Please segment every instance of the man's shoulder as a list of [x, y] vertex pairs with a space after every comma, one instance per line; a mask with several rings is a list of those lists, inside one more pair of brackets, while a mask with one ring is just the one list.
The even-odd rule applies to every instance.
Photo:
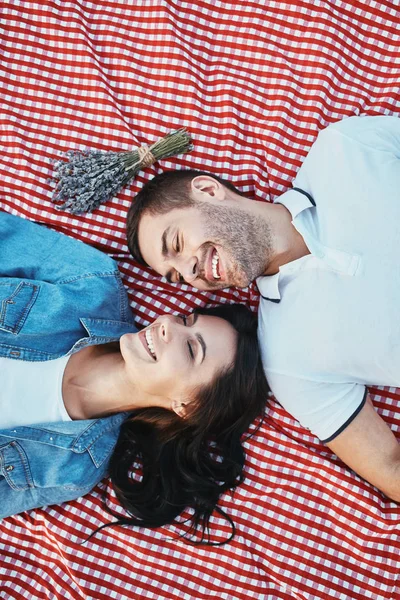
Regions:
[[319, 133], [316, 143], [320, 144], [331, 143], [334, 138], [343, 138], [374, 150], [392, 150], [394, 140], [399, 140], [400, 132], [400, 117], [393, 115], [377, 115], [373, 116], [363, 115], [346, 117], [339, 121], [333, 123], [328, 126]]

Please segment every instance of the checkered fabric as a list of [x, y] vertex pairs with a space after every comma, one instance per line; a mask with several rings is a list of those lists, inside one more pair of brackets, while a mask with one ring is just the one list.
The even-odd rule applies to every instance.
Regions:
[[[169, 284], [137, 266], [129, 256], [125, 241], [125, 217], [133, 195], [148, 178], [163, 170], [178, 167], [202, 168], [227, 177], [248, 195], [267, 202], [286, 190], [320, 129], [343, 117], [356, 114], [398, 114], [400, 110], [400, 1], [297, 0], [293, 2], [258, 0], [97, 0], [45, 0], [41, 1], [1, 0], [0, 71], [1, 95], [0, 209], [46, 224], [104, 250], [117, 260], [139, 322], [146, 323], [165, 311], [186, 311], [209, 302], [240, 301], [256, 308], [257, 294], [254, 288], [209, 294]], [[213, 598], [232, 600], [399, 599], [400, 508], [350, 471], [271, 399], [261, 428], [245, 444], [247, 457], [245, 481], [232, 496], [227, 493], [219, 503], [236, 522], [237, 534], [233, 542], [218, 548], [191, 546], [179, 539], [180, 524], [153, 530], [107, 528], [83, 545], [85, 537], [110, 518], [102, 507], [101, 494], [105, 488], [114, 506], [116, 502], [107, 479], [86, 497], [70, 503], [19, 515], [0, 522], [0, 599], [110, 600], [115, 599], [199, 600]], [[92, 214], [76, 217], [53, 209], [48, 179], [52, 174], [51, 160], [67, 149], [128, 149], [149, 142], [183, 125], [194, 137], [193, 153], [158, 163], [140, 174], [130, 188]], [[372, 389], [372, 397], [381, 415], [397, 433], [400, 427], [400, 394], [395, 389]], [[216, 516], [212, 529], [215, 541], [227, 537], [227, 525]]]

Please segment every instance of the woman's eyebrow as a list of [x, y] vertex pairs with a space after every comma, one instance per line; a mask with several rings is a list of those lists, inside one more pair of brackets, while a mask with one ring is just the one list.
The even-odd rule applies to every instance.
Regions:
[[201, 346], [203, 355], [201, 361], [202, 364], [206, 356], [206, 350], [207, 348], [203, 337], [200, 333], [196, 333], [195, 337], [196, 337]]
[[[206, 353], [207, 347], [203, 337], [200, 333], [195, 334], [195, 336], [198, 341], [199, 342], [202, 349], [202, 356], [201, 363], [203, 362], [206, 356]], [[200, 316], [196, 313], [192, 313], [193, 317], [193, 318], [192, 322], [190, 326], [193, 326], [196, 322], [198, 320], [198, 316]]]

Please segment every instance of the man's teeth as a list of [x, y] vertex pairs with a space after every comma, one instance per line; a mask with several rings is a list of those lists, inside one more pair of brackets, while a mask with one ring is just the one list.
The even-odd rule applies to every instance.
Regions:
[[149, 329], [145, 331], [145, 336], [148, 347], [153, 357], [156, 358], [156, 356], [153, 343], [151, 331], [150, 329]]
[[219, 279], [220, 277], [220, 275], [218, 273], [217, 266], [219, 262], [219, 256], [217, 252], [215, 250], [214, 256], [212, 260], [212, 272], [213, 276], [215, 279]]

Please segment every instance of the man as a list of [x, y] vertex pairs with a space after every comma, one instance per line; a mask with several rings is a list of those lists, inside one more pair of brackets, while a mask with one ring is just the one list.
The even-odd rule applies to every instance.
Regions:
[[375, 411], [366, 390], [366, 385], [400, 386], [400, 270], [397, 265], [400, 249], [400, 120], [395, 117], [350, 117], [322, 131], [299, 171], [292, 188], [272, 204], [252, 201], [244, 197], [227, 182], [203, 172], [175, 172], [164, 174], [149, 182], [137, 196], [128, 215], [128, 243], [132, 254], [172, 282], [185, 282], [202, 290], [247, 285], [256, 278], [261, 295], [259, 315], [259, 333], [265, 369], [272, 391], [284, 407], [323, 441], [350, 467], [394, 500], [400, 501], [400, 447], [390, 429]]

